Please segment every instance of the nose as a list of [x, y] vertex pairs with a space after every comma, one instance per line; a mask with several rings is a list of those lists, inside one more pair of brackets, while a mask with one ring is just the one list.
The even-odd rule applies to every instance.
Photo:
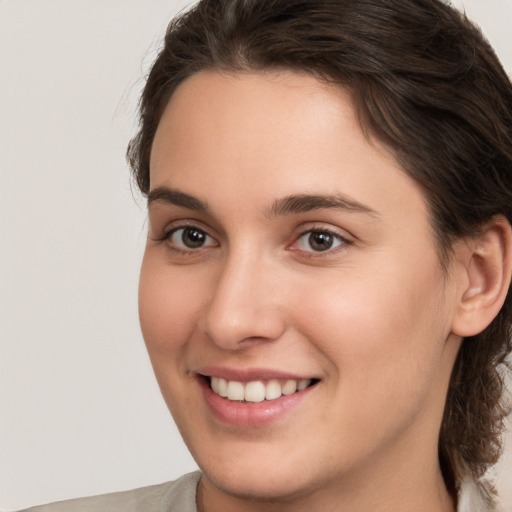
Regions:
[[199, 324], [203, 332], [218, 346], [227, 350], [240, 350], [253, 344], [277, 340], [286, 329], [286, 324], [278, 268], [247, 250], [246, 254], [233, 255], [224, 262], [219, 270], [213, 285], [209, 302], [204, 309]]

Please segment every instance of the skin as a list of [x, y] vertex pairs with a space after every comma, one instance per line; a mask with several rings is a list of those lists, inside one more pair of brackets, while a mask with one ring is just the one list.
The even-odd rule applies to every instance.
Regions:
[[[454, 511], [454, 504], [444, 485], [437, 460], [437, 443], [449, 377], [461, 340], [452, 329], [463, 291], [468, 285], [463, 269], [464, 249], [454, 258], [446, 275], [438, 259], [424, 196], [380, 143], [364, 138], [348, 94], [339, 88], [321, 83], [310, 76], [285, 71], [278, 73], [223, 74], [205, 71], [186, 80], [173, 95], [158, 126], [151, 157], [151, 190], [174, 189], [199, 199], [207, 212], [192, 204], [178, 205], [154, 193], [149, 202], [149, 234], [140, 280], [140, 316], [143, 333], [160, 388], [184, 439], [204, 474], [198, 493], [199, 508], [205, 512], [266, 510], [435, 511]], [[207, 366], [269, 368], [321, 379], [298, 406], [270, 424], [255, 428], [228, 426], [213, 416], [202, 395], [196, 371]], [[358, 208], [323, 207], [307, 211], [271, 211], [278, 201], [293, 195], [340, 196], [358, 204]], [[179, 228], [185, 226], [198, 228], [205, 236], [203, 245], [192, 249], [183, 243]], [[332, 234], [333, 246], [323, 252], [310, 245], [311, 230]]]

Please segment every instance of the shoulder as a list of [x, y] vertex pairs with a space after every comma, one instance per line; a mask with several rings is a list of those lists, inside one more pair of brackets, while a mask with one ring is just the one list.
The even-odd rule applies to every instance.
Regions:
[[469, 476], [467, 476], [460, 481], [458, 496], [458, 503], [457, 512], [500, 512], [496, 509], [492, 493], [488, 490], [486, 482], [477, 482]]
[[30, 508], [20, 512], [101, 512], [105, 511], [114, 512], [173, 512], [196, 512], [195, 500], [196, 488], [201, 475], [199, 471], [182, 476], [178, 480], [127, 491], [70, 500]]

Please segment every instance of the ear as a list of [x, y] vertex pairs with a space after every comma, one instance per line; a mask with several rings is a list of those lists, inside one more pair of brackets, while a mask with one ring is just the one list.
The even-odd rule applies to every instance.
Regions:
[[506, 298], [510, 286], [512, 270], [512, 230], [510, 224], [504, 216], [498, 215], [482, 226], [476, 236], [465, 239], [465, 243], [462, 258], [457, 258], [462, 274], [461, 284], [458, 294], [458, 300], [452, 326], [452, 332], [461, 337], [473, 336], [483, 331], [498, 314]]

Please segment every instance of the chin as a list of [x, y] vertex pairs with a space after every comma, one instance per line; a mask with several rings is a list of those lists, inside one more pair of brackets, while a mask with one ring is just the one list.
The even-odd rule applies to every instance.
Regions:
[[229, 469], [223, 470], [217, 467], [211, 468], [205, 467], [203, 471], [204, 476], [218, 489], [227, 494], [238, 498], [263, 501], [286, 501], [312, 491], [315, 487], [303, 474], [299, 479], [298, 471], [288, 471], [283, 468], [277, 471], [269, 471], [263, 470], [255, 463], [252, 468], [244, 472]]
[[241, 442], [222, 447], [217, 450], [204, 450], [200, 453], [193, 454], [207, 481], [223, 493], [242, 499], [280, 501], [284, 502], [305, 495], [310, 494], [327, 485], [329, 480], [329, 468], [324, 468], [323, 474], [318, 473], [318, 464], [312, 463], [312, 457], [302, 453], [298, 446], [294, 448], [284, 443], [275, 443], [269, 442], [264, 445], [256, 446]]

